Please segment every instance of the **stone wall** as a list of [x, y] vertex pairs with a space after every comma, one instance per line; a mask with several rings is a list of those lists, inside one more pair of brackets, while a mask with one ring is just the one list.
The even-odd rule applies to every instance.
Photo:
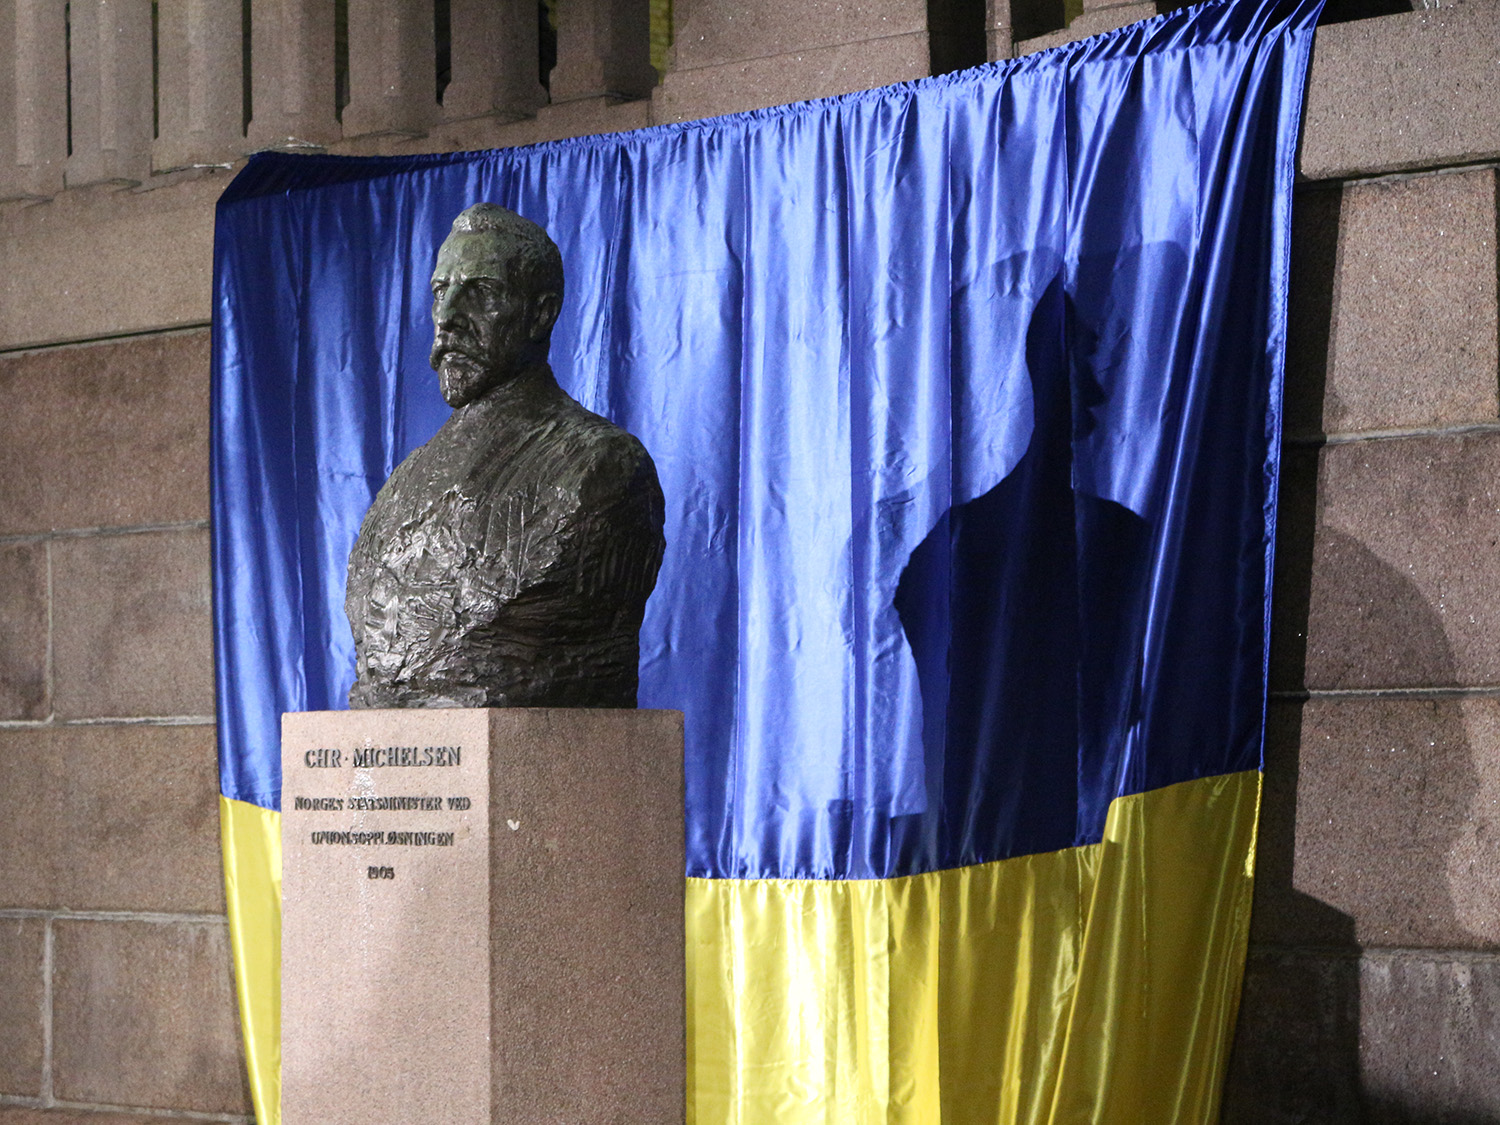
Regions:
[[[338, 120], [332, 67], [298, 63], [332, 45], [312, 0], [251, 0], [255, 36], [241, 37], [240, 4], [211, 0], [161, 7], [155, 136], [144, 133], [140, 35], [96, 38], [115, 86], [76, 77], [78, 104], [96, 123], [59, 149], [56, 104], [15, 96], [60, 72], [45, 0], [0, 0], [0, 56], [12, 27], [18, 50], [0, 61], [0, 331], [0, 1125], [105, 1125], [180, 1116], [243, 1121], [249, 1113], [239, 1056], [218, 857], [208, 579], [207, 415], [212, 204], [247, 149], [294, 138], [342, 152], [444, 151], [628, 128], [860, 89], [1066, 40], [1151, 14], [1147, 3], [890, 0], [886, 3], [676, 0], [675, 39], [661, 83], [644, 70], [644, 2], [564, 0], [550, 93], [528, 78], [539, 47], [524, 4], [451, 2], [455, 41], [500, 43], [489, 57], [453, 53], [451, 97], [429, 98], [430, 5], [398, 0], [381, 36], [360, 38], [375, 0], [349, 0], [349, 107]], [[1251, 954], [1224, 1115], [1228, 1122], [1500, 1121], [1500, 449], [1496, 159], [1500, 157], [1500, 2], [1467, 0], [1458, 6], [1329, 24], [1318, 31], [1296, 201], [1287, 426], [1268, 765]], [[244, 76], [238, 45], [275, 42], [277, 66]], [[357, 73], [367, 55], [402, 79], [386, 90]], [[246, 135], [235, 90], [244, 87], [262, 109]], [[1380, 9], [1343, 0], [1338, 14], [1363, 17]]]
[[208, 331], [199, 327], [104, 343], [0, 354], [0, 725], [0, 1093], [36, 1103], [157, 1107], [208, 1113], [245, 1114], [218, 857], [209, 584], [207, 457]]

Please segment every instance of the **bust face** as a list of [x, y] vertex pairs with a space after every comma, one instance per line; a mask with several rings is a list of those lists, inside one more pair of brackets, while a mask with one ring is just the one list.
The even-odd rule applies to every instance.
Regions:
[[485, 231], [450, 234], [440, 249], [431, 282], [435, 336], [430, 361], [438, 374], [440, 391], [451, 407], [458, 408], [474, 401], [515, 376], [529, 364], [545, 360], [548, 340], [558, 301], [554, 294], [523, 292], [514, 279], [507, 239], [501, 234]]

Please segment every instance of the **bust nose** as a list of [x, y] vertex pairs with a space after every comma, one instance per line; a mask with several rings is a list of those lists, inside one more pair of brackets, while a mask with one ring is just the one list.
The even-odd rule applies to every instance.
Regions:
[[460, 286], [452, 286], [447, 288], [438, 296], [434, 300], [432, 316], [434, 323], [437, 327], [446, 329], [458, 325], [459, 315], [456, 305]]

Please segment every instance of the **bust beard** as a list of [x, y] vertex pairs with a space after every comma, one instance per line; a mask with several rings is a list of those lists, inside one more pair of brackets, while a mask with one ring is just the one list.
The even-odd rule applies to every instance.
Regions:
[[455, 409], [465, 406], [481, 397], [491, 389], [505, 381], [505, 375], [492, 369], [457, 351], [448, 351], [441, 356], [437, 369], [440, 393], [449, 406]]

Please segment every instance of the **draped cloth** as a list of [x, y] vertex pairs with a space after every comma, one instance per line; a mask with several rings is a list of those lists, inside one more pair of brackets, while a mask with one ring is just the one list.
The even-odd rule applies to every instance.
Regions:
[[688, 1121], [749, 1125], [850, 1122], [1212, 1122], [1243, 972], [1260, 785], [1294, 150], [1317, 0], [1216, 0], [1069, 46], [940, 78], [731, 117], [499, 151], [393, 158], [256, 155], [220, 199], [214, 260], [213, 477], [215, 618], [225, 862], [242, 1018], [259, 1120], [277, 1121], [278, 715], [343, 706], [354, 662], [343, 606], [345, 563], [360, 520], [387, 474], [447, 416], [428, 365], [430, 269], [453, 216], [478, 199], [500, 203], [546, 226], [563, 253], [568, 287], [551, 357], [563, 388], [639, 437], [655, 459], [666, 500], [666, 555], [641, 635], [640, 704], [686, 713]]

